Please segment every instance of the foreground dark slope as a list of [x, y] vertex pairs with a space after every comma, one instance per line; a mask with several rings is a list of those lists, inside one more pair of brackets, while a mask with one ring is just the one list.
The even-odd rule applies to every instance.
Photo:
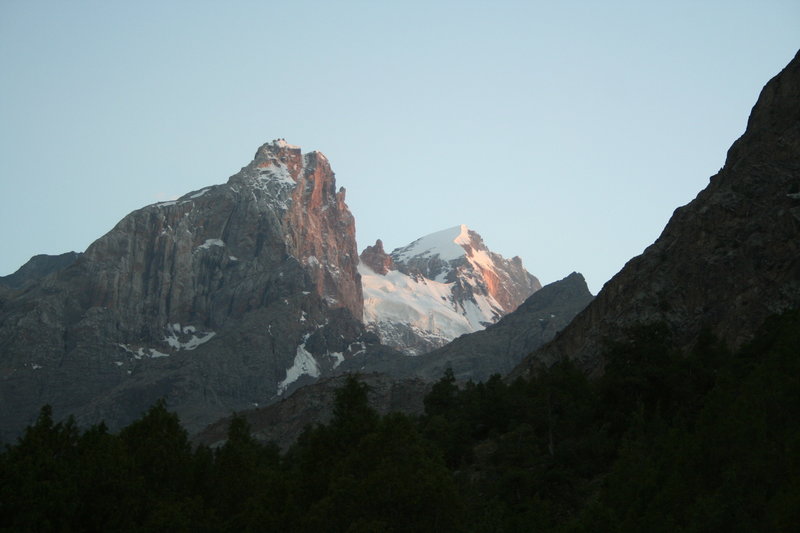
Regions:
[[[192, 437], [193, 443], [217, 447], [227, 441], [229, 427], [235, 415], [247, 421], [256, 440], [263, 443], [273, 442], [285, 451], [293, 444], [306, 428], [329, 423], [334, 415], [334, 404], [337, 391], [344, 387], [351, 375], [340, 375], [321, 379], [314, 383], [300, 388], [287, 398], [262, 408], [243, 411], [217, 421]], [[420, 415], [424, 410], [423, 399], [432, 387], [432, 383], [417, 379], [396, 379], [384, 374], [358, 374], [358, 381], [368, 387], [369, 406], [382, 414], [400, 412], [411, 415]]]
[[602, 290], [591, 304], [555, 339], [521, 363], [511, 376], [525, 375], [541, 363], [549, 364], [562, 358], [571, 358], [584, 370], [596, 375], [603, 372], [602, 348], [605, 339], [620, 340], [633, 324], [663, 322], [669, 327], [678, 348], [685, 349], [693, 345], [700, 331], [706, 328], [734, 349], [748, 340], [769, 315], [800, 305], [800, 134], [800, 57], [799, 53], [785, 69], [766, 85], [751, 113], [745, 133], [729, 149], [725, 165], [694, 201], [676, 211], [658, 240], [641, 255], [631, 260]]

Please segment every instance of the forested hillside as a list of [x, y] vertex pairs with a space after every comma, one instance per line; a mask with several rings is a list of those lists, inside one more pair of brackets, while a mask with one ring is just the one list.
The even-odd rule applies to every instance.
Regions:
[[770, 319], [754, 341], [732, 354], [707, 334], [688, 356], [672, 349], [666, 327], [651, 325], [632, 329], [629, 343], [606, 346], [606, 375], [590, 382], [567, 361], [539, 371], [534, 378], [506, 383], [498, 377], [459, 389], [450, 374], [444, 376], [425, 399], [426, 413], [416, 419], [398, 413], [380, 416], [366, 404], [366, 387], [353, 376], [337, 394], [333, 422], [311, 428], [285, 453], [253, 440], [243, 419], [233, 419], [226, 444], [216, 450], [192, 447], [177, 417], [160, 402], [118, 434], [109, 433], [102, 424], [80, 432], [72, 421], [54, 424], [47, 406], [21, 439], [0, 454], [0, 524], [3, 530], [182, 531], [794, 531], [800, 517], [800, 311]]

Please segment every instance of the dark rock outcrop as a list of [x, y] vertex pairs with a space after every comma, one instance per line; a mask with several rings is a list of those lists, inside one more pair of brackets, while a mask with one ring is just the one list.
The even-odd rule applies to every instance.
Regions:
[[623, 340], [627, 329], [636, 324], [662, 322], [667, 324], [677, 347], [687, 349], [694, 344], [701, 329], [706, 328], [734, 349], [750, 339], [767, 316], [800, 306], [800, 56], [800, 52], [788, 66], [765, 86], [751, 113], [745, 133], [730, 147], [724, 167], [710, 180], [710, 184], [689, 204], [677, 209], [658, 240], [639, 256], [632, 259], [603, 288], [592, 303], [552, 342], [542, 348], [515, 370], [514, 375], [524, 375], [540, 364], [549, 364], [560, 358], [571, 358], [588, 372], [598, 374], [603, 371], [602, 346], [604, 339]]
[[55, 272], [62, 270], [77, 260], [81, 254], [74, 252], [69, 252], [59, 255], [51, 255], [41, 254], [33, 257], [15, 272], [7, 276], [0, 276], [0, 284], [13, 289], [19, 289], [26, 285], [40, 281], [43, 278]]

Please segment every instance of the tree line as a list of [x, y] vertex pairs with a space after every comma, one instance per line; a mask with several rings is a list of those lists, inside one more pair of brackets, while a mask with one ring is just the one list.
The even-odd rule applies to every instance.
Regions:
[[282, 453], [276, 445], [255, 441], [244, 418], [233, 417], [225, 444], [217, 448], [193, 447], [177, 416], [160, 401], [127, 428], [112, 434], [102, 423], [81, 431], [71, 419], [56, 423], [47, 405], [18, 441], [0, 453], [0, 529], [7, 531], [256, 531], [306, 532], [535, 531], [572, 532], [607, 531], [795, 531], [800, 519], [800, 311], [770, 319], [755, 340], [733, 354], [706, 333], [689, 355], [671, 347], [669, 331], [662, 323], [632, 328], [625, 342], [607, 343], [603, 378], [589, 380], [567, 360], [559, 362], [529, 379], [507, 383], [495, 375], [486, 382], [458, 386], [448, 371], [426, 397], [424, 414], [416, 417], [396, 413], [381, 416], [367, 404], [367, 386], [353, 375], [337, 393], [331, 422], [307, 428], [295, 444]]

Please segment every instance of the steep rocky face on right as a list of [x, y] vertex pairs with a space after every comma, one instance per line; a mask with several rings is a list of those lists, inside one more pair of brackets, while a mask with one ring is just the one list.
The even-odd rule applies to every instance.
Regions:
[[526, 375], [539, 364], [549, 364], [560, 358], [572, 358], [586, 371], [596, 374], [603, 372], [603, 339], [622, 340], [632, 325], [665, 322], [671, 331], [675, 345], [684, 349], [692, 346], [703, 327], [734, 348], [747, 341], [768, 316], [800, 305], [800, 52], [785, 69], [766, 85], [753, 109], [745, 133], [730, 147], [725, 165], [694, 201], [676, 211], [658, 240], [641, 255], [632, 259], [602, 290], [591, 304], [553, 341], [524, 361], [511, 375]]

